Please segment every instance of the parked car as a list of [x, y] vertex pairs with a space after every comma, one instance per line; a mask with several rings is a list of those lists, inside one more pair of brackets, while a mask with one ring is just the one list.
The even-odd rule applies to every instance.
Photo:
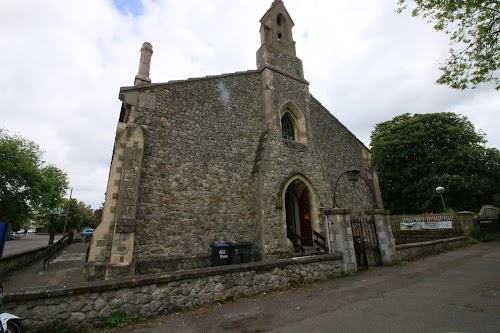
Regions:
[[15, 232], [9, 232], [9, 240], [14, 240], [19, 239], [21, 238], [21, 234], [19, 234]]
[[29, 229], [28, 228], [27, 233], [36, 233], [36, 229]]
[[88, 237], [92, 236], [93, 234], [94, 229], [90, 228], [85, 228], [83, 231], [82, 229], [81, 236]]

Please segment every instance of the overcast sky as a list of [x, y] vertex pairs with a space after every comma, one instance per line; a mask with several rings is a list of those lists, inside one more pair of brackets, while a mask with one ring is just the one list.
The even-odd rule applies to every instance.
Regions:
[[[116, 127], [121, 105], [118, 96], [119, 86], [131, 86], [138, 69], [141, 45], [145, 41], [151, 42], [154, 51], [150, 76], [155, 83], [255, 69], [255, 54], [260, 45], [259, 20], [271, 5], [272, 0], [159, 0], [0, 0], [0, 33], [2, 44], [0, 82], [0, 126], [34, 141], [45, 151], [44, 159], [67, 172], [74, 197], [98, 208], [104, 199]], [[298, 57], [303, 60], [305, 77], [310, 83], [310, 92], [362, 141], [368, 146], [371, 132], [376, 124], [404, 113], [425, 113], [451, 111], [468, 117], [476, 127], [486, 133], [487, 147], [500, 148], [500, 95], [491, 83], [474, 90], [456, 91], [434, 83], [439, 75], [438, 65], [446, 59], [449, 46], [445, 35], [434, 31], [431, 25], [412, 17], [409, 12], [399, 15], [395, 13], [397, 0], [365, 0], [351, 1], [329, 0], [285, 0], [285, 4], [295, 24], [293, 32]]]

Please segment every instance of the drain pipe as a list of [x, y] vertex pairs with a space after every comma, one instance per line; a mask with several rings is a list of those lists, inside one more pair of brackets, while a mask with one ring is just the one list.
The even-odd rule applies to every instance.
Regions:
[[330, 229], [327, 216], [325, 214], [325, 220], [327, 235], [327, 243], [329, 251], [329, 254], [333, 253], [331, 246], [330, 231]]

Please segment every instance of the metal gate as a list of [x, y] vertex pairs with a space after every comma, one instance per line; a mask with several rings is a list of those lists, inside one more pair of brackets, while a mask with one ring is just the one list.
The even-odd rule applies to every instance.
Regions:
[[500, 214], [498, 214], [496, 218], [481, 217], [477, 219], [481, 233], [482, 238], [486, 236], [484, 235], [491, 234], [500, 233]]
[[358, 270], [368, 269], [369, 266], [378, 266], [382, 265], [382, 261], [376, 229], [374, 217], [367, 218], [355, 218], [351, 220], [351, 226]]

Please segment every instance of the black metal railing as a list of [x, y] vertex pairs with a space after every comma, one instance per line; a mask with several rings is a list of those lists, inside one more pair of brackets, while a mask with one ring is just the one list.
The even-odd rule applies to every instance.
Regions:
[[63, 237], [51, 246], [46, 250], [44, 262], [42, 271], [43, 270], [58, 256], [65, 247], [73, 243], [73, 233], [70, 232]]
[[314, 231], [313, 235], [313, 239], [314, 243], [318, 250], [321, 248], [326, 254], [328, 251], [326, 244], [326, 238], [322, 235], [315, 231]]
[[288, 230], [288, 237], [292, 243], [295, 250], [298, 252], [300, 251], [302, 256], [305, 255], [305, 250], [303, 246], [304, 238], [301, 236], [290, 230]]

